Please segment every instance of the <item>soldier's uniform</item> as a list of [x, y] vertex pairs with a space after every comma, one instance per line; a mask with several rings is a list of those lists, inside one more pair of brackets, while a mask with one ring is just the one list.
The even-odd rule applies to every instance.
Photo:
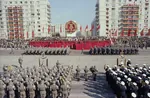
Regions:
[[61, 88], [62, 98], [68, 98], [68, 89], [66, 83], [63, 83], [60, 88]]
[[20, 57], [18, 60], [19, 63], [21, 68], [22, 68], [22, 65], [23, 59]]
[[15, 98], [15, 94], [14, 89], [15, 91], [15, 87], [12, 82], [9, 82], [9, 85], [7, 86], [7, 90], [9, 94], [9, 96], [8, 94], [9, 98]]
[[81, 71], [79, 67], [80, 66], [77, 66], [76, 73], [76, 77], [79, 82], [80, 80], [80, 71]]
[[4, 98], [5, 94], [5, 85], [1, 79], [0, 81], [0, 98]]
[[88, 79], [88, 69], [86, 65], [84, 71], [84, 76], [86, 82]]
[[20, 94], [20, 98], [26, 98], [26, 92], [25, 94], [26, 89], [24, 85], [22, 84], [24, 83], [21, 83], [18, 89], [18, 90]]
[[31, 82], [30, 80], [27, 87], [27, 89], [29, 93], [29, 98], [34, 98], [35, 96], [35, 87]]
[[38, 88], [40, 92], [40, 98], [45, 98], [46, 96], [46, 84], [45, 86], [44, 81], [41, 81], [41, 84], [39, 84]]
[[52, 98], [57, 98], [58, 94], [57, 92], [58, 88], [58, 87], [55, 83], [54, 81], [53, 83], [50, 87], [50, 91], [52, 92]]

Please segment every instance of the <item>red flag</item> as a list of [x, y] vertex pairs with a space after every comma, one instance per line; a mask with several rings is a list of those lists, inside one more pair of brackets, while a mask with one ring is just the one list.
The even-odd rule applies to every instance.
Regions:
[[80, 26], [80, 32], [82, 32], [82, 26]]
[[86, 32], [88, 28], [88, 24], [85, 29], [85, 33]]
[[99, 24], [96, 30], [98, 31], [100, 29], [100, 25]]
[[131, 36], [131, 29], [129, 29], [128, 32], [128, 36]]
[[134, 34], [134, 36], [137, 36], [137, 29], [133, 30], [135, 31]]
[[50, 33], [50, 24], [48, 27], [48, 33]]
[[55, 33], [55, 26], [53, 26], [53, 29]]
[[27, 39], [29, 37], [28, 32], [26, 33]]
[[94, 24], [93, 26], [92, 24], [90, 32], [91, 31], [94, 29]]
[[144, 36], [144, 29], [140, 32], [140, 36]]
[[60, 33], [62, 33], [62, 25], [60, 25]]
[[150, 29], [149, 29], [147, 34], [146, 35], [146, 36], [150, 36]]
[[116, 31], [115, 29], [114, 34], [111, 35], [113, 36], [117, 36], [117, 29]]
[[34, 31], [32, 29], [32, 38], [34, 38]]
[[124, 37], [124, 29], [122, 29], [121, 36], [122, 37]]

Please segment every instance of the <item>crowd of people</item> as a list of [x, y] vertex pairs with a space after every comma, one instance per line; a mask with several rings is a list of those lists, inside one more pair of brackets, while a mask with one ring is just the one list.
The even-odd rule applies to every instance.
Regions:
[[131, 65], [131, 62], [127, 64], [127, 67], [123, 66], [118, 66], [116, 65], [113, 67], [112, 68], [107, 65], [105, 67], [106, 75], [106, 79], [108, 83], [113, 90], [117, 97], [118, 98], [150, 98], [150, 67], [149, 67], [145, 64], [144, 63], [142, 67], [141, 67], [137, 64], [134, 66]]
[[35, 66], [32, 68], [26, 67], [28, 68], [17, 67], [19, 68], [14, 68], [5, 66], [3, 67], [3, 71], [4, 71], [0, 78], [0, 97], [3, 98], [52, 98], [57, 98], [59, 97], [64, 98], [68, 98], [69, 94], [70, 94], [72, 78], [73, 78], [73, 67], [71, 66], [61, 66], [61, 65], [58, 61], [55, 66], [51, 69], [47, 66], [38, 66], [40, 67]]

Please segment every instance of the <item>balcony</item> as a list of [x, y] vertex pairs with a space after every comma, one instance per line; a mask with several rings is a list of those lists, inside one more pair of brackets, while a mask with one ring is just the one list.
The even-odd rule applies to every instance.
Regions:
[[133, 27], [129, 26], [131, 27], [121, 27], [125, 29], [127, 28], [130, 29], [135, 28], [139, 28], [137, 27]]
[[123, 18], [120, 20], [139, 20], [139, 18]]

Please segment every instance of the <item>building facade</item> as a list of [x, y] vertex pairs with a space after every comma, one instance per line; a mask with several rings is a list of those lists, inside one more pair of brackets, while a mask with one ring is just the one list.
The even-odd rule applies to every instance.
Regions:
[[47, 0], [0, 0], [0, 24], [1, 22], [0, 29], [0, 35], [3, 39], [4, 35], [6, 39], [28, 39], [33, 37], [33, 31], [34, 33], [34, 37], [43, 37], [50, 36], [50, 34], [48, 32], [48, 28], [51, 22], [50, 5], [49, 1]]
[[95, 12], [96, 23], [97, 27], [99, 24], [101, 27], [96, 33], [96, 35], [101, 36], [106, 36], [110, 30], [111, 30], [115, 31], [116, 29], [119, 36], [123, 29], [124, 31], [124, 33], [127, 34], [128, 30], [131, 29], [131, 33], [135, 32], [136, 31], [140, 36], [140, 32], [143, 30], [144, 30], [144, 34], [146, 34], [148, 33], [148, 29], [150, 29], [150, 0], [97, 0], [96, 7], [96, 14]]

